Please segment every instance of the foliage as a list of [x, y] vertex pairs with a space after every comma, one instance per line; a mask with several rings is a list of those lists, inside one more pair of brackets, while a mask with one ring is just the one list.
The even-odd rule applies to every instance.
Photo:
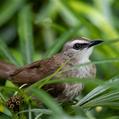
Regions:
[[[1, 82], [0, 91], [0, 118], [11, 119], [9, 118], [38, 119], [49, 119], [47, 118], [56, 119], [110, 119], [118, 119], [119, 97], [119, 90], [118, 86], [119, 82], [119, 50], [118, 46], [119, 36], [119, 26], [118, 21], [119, 15], [118, 13], [119, 1], [115, 0], [66, 0], [33, 0], [35, 1], [27, 0], [7, 0], [3, 1], [0, 1], [0, 58], [9, 62], [15, 64], [19, 67], [32, 62], [39, 59], [48, 58], [59, 51], [62, 47], [65, 42], [75, 37], [83, 36], [92, 39], [101, 39], [105, 41], [104, 43], [96, 48], [91, 58], [93, 63], [97, 65], [97, 79], [93, 80], [83, 80], [75, 78], [61, 81], [56, 80], [52, 81], [47, 77], [43, 80], [36, 83], [25, 89], [21, 89], [8, 81], [3, 84]], [[58, 83], [65, 83], [63, 82], [71, 83], [79, 83], [81, 82], [85, 84], [86, 89], [80, 97], [77, 97], [78, 102], [74, 105], [70, 104], [60, 104], [48, 94], [44, 91], [40, 89], [43, 85], [51, 83]], [[25, 102], [18, 113], [15, 113], [6, 107], [5, 103], [8, 98], [17, 93], [24, 97]], [[38, 108], [28, 94], [32, 94], [44, 103], [45, 106]]]

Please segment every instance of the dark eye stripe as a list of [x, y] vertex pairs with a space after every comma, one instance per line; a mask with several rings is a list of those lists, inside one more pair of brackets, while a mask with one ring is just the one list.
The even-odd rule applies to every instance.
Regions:
[[87, 47], [88, 43], [77, 43], [73, 45], [73, 49], [80, 50], [78, 49], [82, 49], [86, 47]]

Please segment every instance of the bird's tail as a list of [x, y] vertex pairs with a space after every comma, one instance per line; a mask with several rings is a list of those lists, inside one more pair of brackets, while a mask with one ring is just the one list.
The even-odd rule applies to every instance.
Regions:
[[8, 79], [11, 73], [13, 73], [17, 68], [15, 65], [11, 64], [1, 61], [0, 62], [0, 79]]

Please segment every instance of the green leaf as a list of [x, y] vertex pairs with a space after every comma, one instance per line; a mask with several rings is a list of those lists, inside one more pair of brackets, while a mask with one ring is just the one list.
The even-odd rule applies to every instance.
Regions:
[[45, 57], [49, 58], [50, 57], [57, 52], [58, 52], [58, 51], [65, 42], [71, 39], [71, 37], [72, 37], [76, 36], [77, 32], [81, 29], [81, 26], [79, 25], [75, 27], [70, 29], [71, 30], [69, 30], [65, 32], [57, 39], [56, 40], [49, 50], [48, 51], [45, 56]]
[[20, 10], [20, 8], [23, 4], [25, 0], [7, 0], [5, 4], [4, 2], [4, 5], [1, 7], [0, 12], [0, 26], [1, 26], [7, 22], [11, 17], [12, 19], [12, 17], [19, 8]]
[[0, 104], [0, 112], [1, 112], [8, 116], [12, 117], [12, 113], [9, 111], [11, 110], [9, 110], [4, 106]]
[[32, 112], [39, 112], [45, 114], [51, 114], [53, 112], [47, 109], [31, 109], [29, 110], [23, 110], [17, 113], [19, 114], [24, 113], [28, 113], [29, 111]]
[[44, 91], [40, 89], [37, 89], [34, 88], [30, 89], [30, 93], [31, 91], [33, 95], [34, 96], [38, 97], [40, 101], [44, 103], [48, 108], [52, 110], [54, 114], [60, 115], [64, 114], [62, 109], [53, 98], [52, 98]]
[[105, 33], [108, 38], [118, 38], [119, 36], [117, 32], [111, 24], [106, 20], [104, 16], [99, 13], [96, 9], [85, 3], [77, 1], [71, 1], [70, 0], [69, 5], [75, 12], [76, 13], [80, 14], [78, 13], [83, 13], [84, 15], [88, 17], [88, 20], [89, 18], [92, 22], [94, 24]]
[[3, 40], [4, 39], [0, 39], [0, 53], [1, 51], [0, 56], [3, 57], [5, 59], [6, 59], [10, 62], [18, 66], [19, 64], [16, 59], [15, 57], [14, 59], [14, 56], [12, 54]]
[[24, 8], [20, 11], [18, 19], [18, 29], [20, 41], [21, 51], [24, 63], [26, 64], [26, 63], [28, 64], [32, 62], [33, 61], [34, 51], [33, 37], [32, 24], [32, 15], [33, 17], [30, 6], [24, 6], [26, 7], [22, 7]]
[[36, 15], [35, 23], [38, 24], [39, 24], [43, 25], [44, 23], [44, 25], [48, 23], [51, 23], [52, 22], [52, 18], [53, 19], [56, 17], [57, 13], [57, 12], [59, 9], [59, 8], [58, 4], [54, 4], [56, 3], [52, 0], [48, 1], [48, 2], [44, 7], [40, 9], [38, 13]]
[[[106, 82], [104, 84], [97, 87], [90, 92], [78, 102], [75, 106], [79, 106], [79, 105], [83, 107], [90, 108], [96, 106], [100, 106], [98, 105], [103, 106], [108, 106], [115, 107], [116, 105], [116, 109], [118, 107], [119, 109], [119, 103], [118, 105], [119, 101], [119, 93], [118, 89], [119, 89], [117, 84], [119, 83], [119, 79], [117, 79], [116, 77], [114, 78], [113, 79]], [[117, 86], [117, 90], [116, 88]]]

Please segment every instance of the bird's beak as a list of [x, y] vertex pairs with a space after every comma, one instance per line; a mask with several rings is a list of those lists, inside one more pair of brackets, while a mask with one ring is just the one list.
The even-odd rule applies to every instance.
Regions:
[[93, 41], [90, 41], [88, 47], [89, 48], [95, 45], [97, 45], [103, 42], [102, 40], [97, 40]]

